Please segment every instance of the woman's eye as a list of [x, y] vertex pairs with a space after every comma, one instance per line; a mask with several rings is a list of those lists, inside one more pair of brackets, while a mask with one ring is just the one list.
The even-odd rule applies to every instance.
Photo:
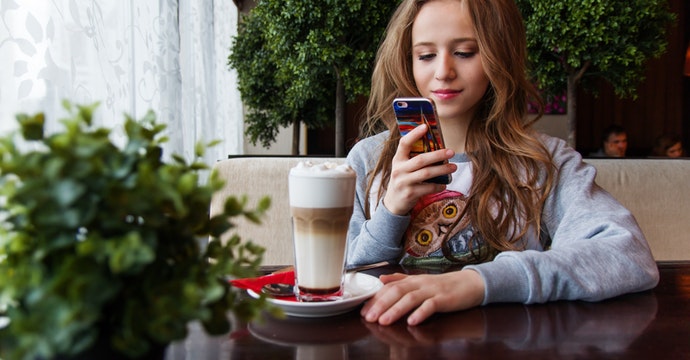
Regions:
[[469, 58], [473, 57], [476, 53], [477, 52], [469, 52], [457, 51], [455, 52], [456, 56], [458, 56], [462, 58]]
[[422, 61], [431, 59], [435, 57], [435, 54], [422, 54], [418, 56], [418, 60], [420, 60]]

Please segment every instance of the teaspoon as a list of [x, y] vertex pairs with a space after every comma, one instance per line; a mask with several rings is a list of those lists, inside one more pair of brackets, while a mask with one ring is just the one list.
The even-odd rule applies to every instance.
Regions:
[[[294, 296], [294, 285], [285, 283], [271, 283], [263, 286], [262, 289], [262, 293], [270, 296], [277, 297], [283, 297]], [[389, 265], [389, 262], [383, 261], [385, 262], [380, 262], [351, 268], [347, 269], [347, 273], [370, 269], [384, 266]]]
[[267, 284], [262, 287], [262, 293], [270, 296], [277, 297], [283, 297], [294, 296], [294, 285], [283, 283], [270, 283], [272, 284]]

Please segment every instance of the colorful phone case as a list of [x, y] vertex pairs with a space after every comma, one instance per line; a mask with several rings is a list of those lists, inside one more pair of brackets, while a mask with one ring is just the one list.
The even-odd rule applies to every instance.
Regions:
[[[445, 148], [442, 133], [433, 102], [429, 99], [423, 98], [396, 98], [393, 102], [393, 107], [395, 112], [399, 130], [402, 137], [414, 128], [422, 124], [427, 124], [427, 132], [425, 136], [414, 144], [411, 153], [411, 157], [421, 153], [433, 151]], [[450, 175], [446, 175], [430, 179], [427, 181], [437, 183], [448, 184], [451, 180]]]

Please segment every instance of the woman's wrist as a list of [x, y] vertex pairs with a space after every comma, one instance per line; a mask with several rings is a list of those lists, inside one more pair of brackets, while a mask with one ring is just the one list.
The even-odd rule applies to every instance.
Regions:
[[398, 209], [390, 207], [386, 205], [385, 196], [384, 198], [381, 202], [381, 205], [392, 214], [400, 216], [404, 216], [409, 214], [409, 211], [402, 212]]
[[482, 276], [476, 271], [472, 269], [464, 269], [459, 272], [463, 275], [463, 281], [467, 284], [470, 296], [469, 300], [472, 304], [473, 307], [482, 305], [484, 301], [486, 287]]

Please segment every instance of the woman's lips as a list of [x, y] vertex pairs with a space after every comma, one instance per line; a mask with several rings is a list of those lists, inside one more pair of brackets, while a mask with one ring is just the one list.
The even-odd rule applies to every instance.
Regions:
[[432, 91], [435, 97], [436, 97], [440, 100], [447, 100], [457, 96], [461, 93], [461, 90], [450, 90], [442, 89], [444, 90], [440, 90]]

